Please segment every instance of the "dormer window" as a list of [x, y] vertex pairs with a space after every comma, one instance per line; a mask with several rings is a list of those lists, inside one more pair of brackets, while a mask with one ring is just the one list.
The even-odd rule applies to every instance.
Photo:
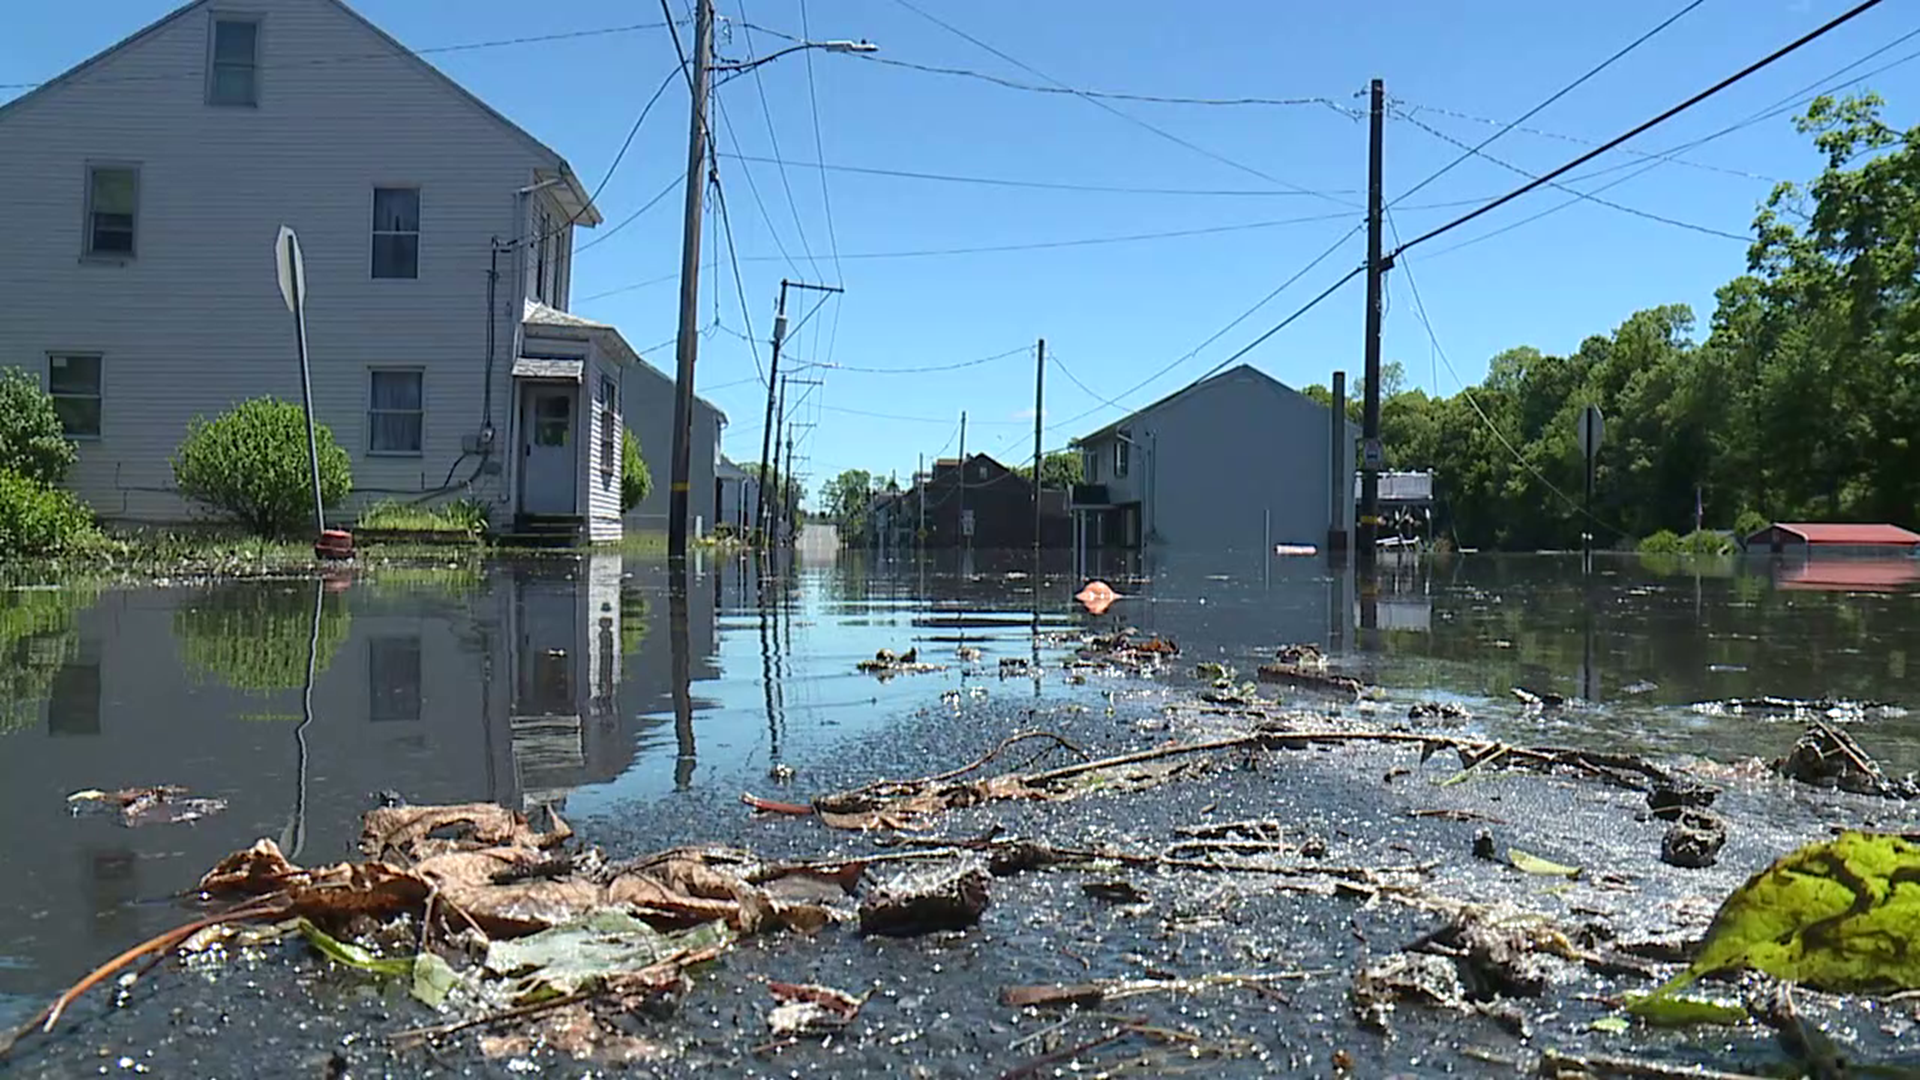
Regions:
[[212, 20], [208, 84], [208, 103], [217, 106], [258, 106], [258, 63], [259, 23], [257, 19], [216, 14]]

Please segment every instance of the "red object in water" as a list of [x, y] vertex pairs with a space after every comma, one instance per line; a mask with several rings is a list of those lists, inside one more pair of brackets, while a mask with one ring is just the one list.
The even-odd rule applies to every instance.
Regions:
[[1775, 523], [1748, 540], [1750, 546], [1779, 545], [1783, 543], [1803, 543], [1812, 545], [1887, 546], [1911, 547], [1920, 544], [1920, 535], [1894, 525], [1882, 523]]
[[355, 553], [352, 536], [348, 531], [333, 529], [322, 530], [315, 543], [314, 550], [317, 557], [324, 560], [340, 560], [351, 559]]
[[1101, 581], [1096, 580], [1088, 583], [1074, 598], [1084, 605], [1091, 614], [1098, 615], [1103, 614], [1118, 597], [1109, 585]]

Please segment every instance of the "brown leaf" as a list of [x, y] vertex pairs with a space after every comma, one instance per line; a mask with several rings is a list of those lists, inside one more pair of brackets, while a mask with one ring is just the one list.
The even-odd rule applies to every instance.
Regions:
[[290, 885], [307, 879], [307, 873], [287, 860], [274, 840], [262, 838], [248, 849], [231, 854], [222, 860], [202, 878], [197, 889], [208, 894], [259, 896], [281, 891]]
[[658, 1060], [666, 1056], [662, 1047], [650, 1041], [608, 1031], [585, 1004], [576, 1004], [547, 1013], [535, 1020], [524, 1030], [502, 1035], [485, 1035], [480, 1038], [481, 1051], [489, 1058], [525, 1058], [542, 1047], [577, 1060], [612, 1065]]
[[780, 1003], [767, 1018], [772, 1031], [776, 1038], [830, 1033], [845, 1027], [857, 1016], [863, 1001], [837, 989], [815, 984], [794, 984], [769, 981], [768, 990]]
[[607, 892], [595, 883], [576, 880], [531, 880], [508, 884], [455, 885], [441, 888], [442, 899], [465, 912], [490, 936], [504, 938], [523, 936], [561, 924], [602, 907], [609, 899]]
[[518, 847], [496, 847], [477, 851], [454, 851], [435, 854], [422, 859], [413, 868], [416, 873], [438, 883], [444, 888], [457, 885], [487, 885], [492, 883], [493, 875], [503, 870], [539, 860], [539, 854], [531, 849]]
[[376, 808], [365, 815], [360, 843], [362, 854], [377, 858], [390, 848], [412, 855], [415, 844], [439, 830], [455, 826], [463, 826], [463, 837], [486, 846], [524, 843], [533, 847], [535, 836], [522, 816], [496, 805], [483, 802], [442, 806], [405, 806]]
[[690, 896], [643, 872], [633, 871], [617, 876], [607, 888], [608, 902], [640, 909], [642, 914], [654, 913], [672, 916], [690, 922], [701, 922], [722, 919], [737, 927], [739, 920], [739, 905], [735, 901]]
[[1104, 998], [1106, 991], [1100, 984], [1087, 984], [1014, 986], [1003, 989], [1001, 996], [1002, 1003], [1010, 1007], [1047, 1007], [1096, 1004]]
[[858, 1015], [863, 1000], [838, 989], [818, 984], [796, 984], [769, 980], [768, 989], [775, 999], [782, 1002], [801, 1001], [818, 1004], [840, 1015], [847, 1021]]

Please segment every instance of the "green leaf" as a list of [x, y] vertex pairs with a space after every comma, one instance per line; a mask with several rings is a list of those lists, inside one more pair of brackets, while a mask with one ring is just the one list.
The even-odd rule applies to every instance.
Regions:
[[483, 966], [496, 975], [521, 977], [512, 990], [515, 1001], [528, 1002], [572, 993], [613, 974], [643, 969], [681, 951], [726, 943], [732, 936], [723, 922], [714, 921], [668, 935], [619, 910], [604, 910], [517, 940], [491, 942]]
[[412, 977], [414, 969], [413, 957], [377, 957], [357, 944], [339, 941], [327, 934], [305, 918], [300, 918], [298, 925], [300, 932], [316, 949], [331, 960], [362, 971], [385, 977]]
[[1743, 1023], [1749, 1016], [1742, 1007], [1667, 993], [1664, 987], [1647, 996], [1628, 999], [1626, 1011], [1653, 1024], [1663, 1026], [1683, 1026], [1702, 1023], [1731, 1025]]
[[1516, 848], [1510, 848], [1508, 854], [1509, 861], [1516, 868], [1526, 873], [1542, 876], [1551, 876], [1572, 879], [1577, 878], [1582, 872], [1582, 868], [1556, 863]]
[[415, 956], [412, 960], [410, 993], [413, 997], [432, 1008], [439, 1008], [453, 987], [459, 980], [459, 976], [443, 958], [431, 952], [424, 952]]
[[1610, 1034], [1624, 1034], [1630, 1029], [1630, 1021], [1623, 1017], [1617, 1016], [1609, 1016], [1594, 1020], [1590, 1026], [1592, 1030]]

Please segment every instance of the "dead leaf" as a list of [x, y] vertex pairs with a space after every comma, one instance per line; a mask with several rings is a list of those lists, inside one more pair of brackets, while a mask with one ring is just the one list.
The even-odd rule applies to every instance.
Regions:
[[417, 858], [444, 850], [416, 852], [415, 846], [443, 829], [459, 829], [457, 837], [468, 847], [505, 845], [548, 848], [572, 837], [572, 829], [555, 815], [553, 832], [536, 833], [522, 815], [490, 803], [472, 803], [441, 806], [405, 806], [376, 808], [365, 815], [360, 843], [362, 853], [377, 858], [390, 848]]
[[524, 1030], [502, 1035], [485, 1035], [479, 1040], [482, 1053], [492, 1059], [529, 1057], [542, 1048], [582, 1061], [605, 1065], [616, 1065], [663, 1060], [667, 1054], [660, 1045], [647, 1040], [607, 1031], [585, 1004], [576, 1004], [544, 1014]]
[[441, 888], [441, 899], [468, 914], [489, 936], [511, 938], [533, 933], [561, 924], [604, 906], [609, 898], [605, 889], [593, 882], [577, 880], [531, 880], [505, 885], [459, 885]]
[[816, 984], [798, 984], [770, 981], [767, 988], [779, 1004], [768, 1017], [773, 1035], [779, 1038], [827, 1034], [843, 1029], [858, 1015], [864, 1000], [830, 987]]
[[1105, 997], [1106, 987], [1098, 983], [1068, 984], [1017, 986], [1004, 988], [1000, 998], [1004, 1005], [1015, 1008], [1034, 1007], [1054, 1007], [1096, 1004]]

